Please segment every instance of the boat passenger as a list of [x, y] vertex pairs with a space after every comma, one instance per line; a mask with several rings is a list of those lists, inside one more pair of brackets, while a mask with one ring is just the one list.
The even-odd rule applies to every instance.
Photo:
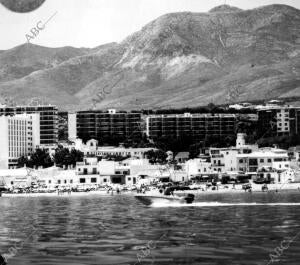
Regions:
[[167, 187], [164, 192], [164, 195], [168, 196], [173, 195], [174, 195], [173, 190], [169, 187]]
[[7, 265], [6, 259], [0, 254], [0, 265]]

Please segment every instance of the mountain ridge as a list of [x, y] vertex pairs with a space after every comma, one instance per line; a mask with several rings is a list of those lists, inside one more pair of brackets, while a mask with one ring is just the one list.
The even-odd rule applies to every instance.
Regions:
[[[119, 43], [111, 43], [88, 49], [64, 47], [57, 50], [45, 51], [38, 46], [33, 61], [28, 61], [25, 55], [16, 57], [21, 61], [17, 73], [13, 71], [7, 75], [1, 73], [5, 56], [12, 61], [17, 54], [13, 49], [0, 52], [0, 94], [2, 98], [13, 97], [19, 103], [25, 103], [34, 95], [41, 98], [46, 98], [49, 103], [56, 104], [63, 109], [68, 110], [115, 107], [127, 110], [131, 109], [194, 106], [204, 105], [210, 102], [220, 104], [271, 98], [300, 96], [300, 31], [298, 26], [300, 22], [300, 11], [292, 7], [281, 5], [270, 5], [248, 10], [224, 6], [214, 8], [213, 12], [203, 13], [183, 12], [166, 14], [147, 24], [139, 31], [132, 34]], [[110, 93], [102, 93], [103, 89]], [[26, 67], [32, 67], [26, 71]], [[233, 98], [230, 94], [236, 94]]]

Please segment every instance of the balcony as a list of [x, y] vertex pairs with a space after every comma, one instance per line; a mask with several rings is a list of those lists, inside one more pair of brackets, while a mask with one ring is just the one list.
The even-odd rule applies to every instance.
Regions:
[[218, 164], [220, 163], [216, 164], [212, 164], [212, 167], [223, 167], [226, 165], [223, 163]]

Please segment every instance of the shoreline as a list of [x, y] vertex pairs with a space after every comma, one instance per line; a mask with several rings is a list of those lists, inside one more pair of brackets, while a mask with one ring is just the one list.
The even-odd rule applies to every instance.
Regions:
[[[73, 192], [69, 193], [67, 192], [60, 194], [56, 192], [46, 193], [48, 192], [40, 193], [2, 193], [1, 197], [6, 198], [42, 197], [70, 197], [91, 196], [96, 195], [105, 197], [106, 196], [125, 195], [129, 195], [133, 196], [139, 194], [135, 191], [122, 191], [118, 194], [116, 191], [107, 193], [107, 191], [99, 190], [100, 191], [77, 192]], [[291, 192], [295, 193], [300, 192], [300, 183], [290, 183], [286, 184], [268, 184], [268, 191], [262, 191], [262, 185], [258, 184], [252, 184], [252, 193], [272, 194], [277, 193], [291, 193]], [[201, 196], [201, 195], [214, 194], [228, 194], [232, 195], [237, 194], [246, 194], [251, 193], [242, 189], [242, 184], [235, 185], [235, 189], [232, 188], [232, 184], [228, 185], [225, 185], [229, 188], [220, 188], [216, 190], [206, 189], [208, 190], [200, 190], [202, 189], [193, 190], [175, 191], [174, 194], [177, 195], [183, 195], [188, 193]], [[152, 190], [145, 193], [148, 194], [152, 194]]]
[[[88, 192], [73, 192], [69, 193], [67, 192], [59, 194], [56, 192], [46, 193], [48, 192], [38, 193], [2, 193], [2, 197], [4, 198], [8, 198], [27, 197], [64, 197], [85, 196], [96, 195], [107, 196], [111, 196], [111, 192], [109, 193], [106, 192], [108, 191], [90, 191]], [[129, 192], [123, 192], [120, 194], [124, 194]], [[115, 193], [114, 191], [114, 195], [117, 195], [116, 191]], [[0, 198], [1, 200], [1, 196]]]

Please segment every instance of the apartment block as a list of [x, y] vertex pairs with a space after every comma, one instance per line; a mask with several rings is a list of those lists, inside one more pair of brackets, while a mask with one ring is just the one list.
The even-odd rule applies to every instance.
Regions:
[[37, 106], [28, 106], [4, 107], [0, 107], [0, 116], [7, 116], [21, 114], [25, 113], [26, 114], [32, 114], [36, 113], [39, 114], [40, 122], [39, 120], [40, 140], [40, 144], [46, 145], [50, 145], [58, 143], [58, 110], [56, 106], [50, 105], [39, 105]]
[[26, 156], [33, 152], [33, 151], [40, 143], [39, 124], [40, 120], [39, 118], [39, 114], [33, 114], [29, 115], [23, 114], [24, 115], [6, 116], [0, 116], [0, 147], [0, 167], [5, 169], [15, 167], [17, 164], [17, 160], [22, 156]]
[[300, 134], [300, 108], [289, 106], [271, 106], [266, 108], [258, 110], [258, 134], [261, 138], [262, 136], [266, 137], [283, 136], [287, 135], [287, 136], [295, 134]]
[[146, 132], [149, 137], [153, 139], [157, 138], [166, 137], [180, 138], [183, 137], [193, 137], [193, 139], [202, 140], [209, 136], [217, 137], [221, 138], [222, 137], [231, 136], [235, 135], [237, 117], [233, 114], [196, 114], [184, 113], [186, 114], [164, 115], [153, 115], [146, 117]]
[[106, 112], [98, 111], [100, 110], [82, 111], [78, 112], [75, 114], [70, 114], [68, 119], [69, 123], [69, 139], [80, 138], [85, 142], [91, 139], [95, 139], [102, 143], [108, 143], [113, 140], [118, 141], [124, 141], [128, 139], [141, 138], [142, 134], [141, 125], [141, 112], [118, 112], [112, 108]]

